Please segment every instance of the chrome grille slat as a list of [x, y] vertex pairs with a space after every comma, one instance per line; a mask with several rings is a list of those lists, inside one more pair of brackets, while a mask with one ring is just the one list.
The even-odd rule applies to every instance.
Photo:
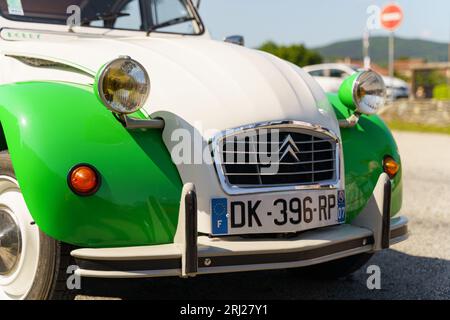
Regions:
[[[312, 160], [314, 164], [315, 162], [315, 144], [313, 143], [311, 144], [312, 148]], [[312, 183], [315, 183], [315, 172], [313, 172], [312, 175]], [[315, 138], [313, 138], [313, 141], [315, 141]]]
[[[223, 151], [223, 153], [232, 153], [237, 154], [235, 153], [242, 154], [258, 154], [265, 155], [268, 153], [266, 152], [255, 152], [237, 151]], [[333, 149], [325, 149], [325, 150], [307, 151], [302, 152], [298, 153], [299, 152], [295, 152], [296, 154], [315, 153], [330, 152], [335, 150]]]
[[[294, 141], [294, 143], [299, 144], [303, 144], [320, 143], [329, 142], [333, 142], [336, 140], [332, 139], [327, 139], [329, 140], [324, 140], [318, 141], [320, 140], [310, 141]], [[245, 141], [237, 141], [235, 142], [231, 141], [227, 141], [223, 144], [245, 144], [249, 143]], [[274, 142], [260, 141], [257, 143], [271, 144], [276, 145], [280, 143], [278, 142]]]
[[[281, 165], [295, 165], [304, 164], [321, 163], [334, 161], [334, 159], [330, 159], [326, 160], [310, 161], [303, 162], [293, 163], [274, 163], [272, 164]], [[239, 162], [229, 163], [225, 162], [221, 164], [224, 165], [229, 165], [234, 164], [239, 165], [239, 164], [258, 165], [263, 165], [262, 163], [258, 162]], [[331, 149], [328, 151], [332, 151]]]
[[321, 173], [330, 172], [334, 171], [334, 169], [331, 169], [327, 170], [314, 171], [304, 172], [295, 172], [275, 173], [225, 173], [226, 176], [241, 176], [239, 175], [246, 176], [256, 176], [260, 175], [265, 176], [287, 175], [304, 175], [308, 174]]

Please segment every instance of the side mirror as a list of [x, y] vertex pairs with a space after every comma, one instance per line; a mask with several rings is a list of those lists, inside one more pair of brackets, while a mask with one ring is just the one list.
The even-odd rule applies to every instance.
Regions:
[[232, 35], [234, 36], [229, 36], [224, 39], [224, 41], [230, 43], [242, 46], [246, 45], [245, 44], [245, 40], [243, 36], [239, 35]]

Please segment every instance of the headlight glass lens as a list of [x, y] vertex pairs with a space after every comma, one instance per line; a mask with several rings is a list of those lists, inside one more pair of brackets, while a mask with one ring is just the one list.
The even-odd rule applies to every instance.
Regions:
[[368, 71], [369, 72], [364, 72], [360, 75], [355, 84], [354, 93], [354, 100], [358, 111], [364, 114], [374, 114], [385, 104], [386, 100], [386, 90], [384, 82], [381, 76], [374, 72]]
[[130, 114], [135, 112], [142, 108], [148, 97], [150, 90], [150, 82], [148, 74], [142, 65], [130, 58], [119, 58], [106, 65], [100, 75], [98, 81], [98, 93], [101, 99], [106, 106], [113, 111], [122, 114]]

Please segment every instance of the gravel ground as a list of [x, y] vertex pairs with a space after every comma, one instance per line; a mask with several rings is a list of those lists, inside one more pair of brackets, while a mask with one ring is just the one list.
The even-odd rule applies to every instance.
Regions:
[[129, 280], [111, 281], [83, 280], [83, 287], [90, 287], [76, 298], [79, 299], [269, 299], [450, 299], [450, 136], [427, 134], [405, 133], [395, 133], [403, 159], [405, 191], [403, 214], [410, 218], [410, 239], [376, 255], [367, 265], [378, 265], [381, 269], [381, 290], [368, 290], [366, 286], [367, 275], [365, 267], [348, 278], [334, 281], [317, 281], [298, 277], [287, 271], [274, 271], [206, 276], [185, 280], [175, 279]]

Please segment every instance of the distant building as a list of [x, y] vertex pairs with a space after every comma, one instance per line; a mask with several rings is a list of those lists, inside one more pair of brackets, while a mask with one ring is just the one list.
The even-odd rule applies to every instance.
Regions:
[[450, 86], [450, 62], [437, 62], [435, 63], [426, 63], [411, 68], [411, 88], [414, 98], [434, 98], [433, 92], [436, 87], [444, 85]]
[[[395, 61], [394, 66], [395, 72], [403, 78], [409, 80], [412, 78], [412, 70], [415, 68], [420, 67], [426, 64], [426, 60], [418, 58], [414, 58], [412, 59], [400, 59]], [[389, 71], [387, 67], [380, 66], [380, 65], [375, 63], [371, 63], [371, 69], [377, 72], [382, 75], [387, 76], [389, 75]], [[349, 58], [344, 58], [346, 59], [341, 59], [336, 62], [341, 63], [363, 66], [365, 62], [361, 60], [357, 60]]]
[[395, 61], [394, 64], [395, 71], [399, 76], [400, 74], [403, 78], [410, 79], [411, 79], [413, 75], [413, 69], [416, 68], [420, 67], [426, 64], [426, 63], [425, 59], [415, 58], [411, 59], [400, 59]]

